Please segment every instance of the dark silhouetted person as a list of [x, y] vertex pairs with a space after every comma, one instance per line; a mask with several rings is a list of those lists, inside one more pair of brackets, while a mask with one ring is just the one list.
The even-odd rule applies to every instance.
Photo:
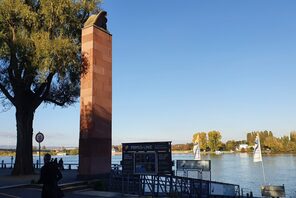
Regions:
[[58, 182], [62, 177], [62, 175], [57, 166], [54, 162], [51, 162], [51, 155], [47, 153], [44, 157], [44, 165], [41, 169], [39, 183], [41, 183], [43, 184], [42, 191], [42, 198], [58, 198], [63, 197], [63, 193], [61, 191], [58, 186]]
[[58, 163], [58, 165], [60, 170], [64, 170], [64, 168], [63, 159], [61, 158]]
[[53, 161], [56, 166], [58, 166], [58, 163], [57, 158], [53, 158], [55, 159]]

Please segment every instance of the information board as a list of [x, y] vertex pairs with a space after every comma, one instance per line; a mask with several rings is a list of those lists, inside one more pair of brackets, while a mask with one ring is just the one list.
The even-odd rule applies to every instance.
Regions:
[[122, 156], [123, 154], [122, 163], [123, 174], [149, 174], [153, 175], [160, 174], [172, 174], [172, 165], [171, 146], [171, 142], [145, 142], [141, 143], [122, 143]]
[[236, 197], [236, 190], [234, 185], [225, 184], [221, 183], [211, 183], [210, 188], [211, 188], [210, 190], [210, 194], [212, 195], [219, 196]]
[[211, 171], [211, 161], [209, 160], [177, 160], [177, 170], [192, 169], [193, 171], [193, 169], [205, 171]]
[[156, 153], [154, 152], [138, 152], [134, 154], [134, 158], [135, 162], [134, 164], [135, 168], [134, 173], [137, 174], [155, 174], [157, 170], [157, 166]]

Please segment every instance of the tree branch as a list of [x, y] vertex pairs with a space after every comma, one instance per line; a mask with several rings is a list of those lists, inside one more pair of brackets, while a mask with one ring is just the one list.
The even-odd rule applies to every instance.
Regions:
[[42, 100], [44, 100], [47, 96], [49, 92], [51, 83], [54, 75], [54, 73], [50, 73], [47, 78], [46, 87], [44, 91], [42, 96], [41, 97]]
[[35, 96], [36, 95], [39, 97], [41, 97], [41, 95], [46, 87], [47, 83], [46, 81], [44, 84], [43, 82], [35, 92]]
[[15, 105], [15, 101], [14, 96], [13, 98], [7, 90], [6, 90], [5, 86], [3, 86], [0, 82], [0, 89], [4, 95], [8, 98], [13, 105]]
[[63, 106], [67, 103], [64, 101], [62, 102], [47, 98], [43, 100], [46, 102], [50, 102], [55, 104], [59, 106]]
[[10, 52], [10, 64], [7, 69], [8, 71], [9, 76], [9, 80], [11, 83], [12, 87], [14, 90], [15, 92], [16, 88], [16, 80], [14, 75], [13, 68], [16, 68], [17, 64], [17, 59], [15, 50], [13, 44], [9, 43], [9, 47], [11, 51]]
[[47, 77], [47, 79], [45, 83], [42, 83], [35, 93], [35, 98], [34, 107], [35, 109], [44, 101], [47, 96], [49, 92], [51, 83], [54, 75], [54, 73], [50, 73]]

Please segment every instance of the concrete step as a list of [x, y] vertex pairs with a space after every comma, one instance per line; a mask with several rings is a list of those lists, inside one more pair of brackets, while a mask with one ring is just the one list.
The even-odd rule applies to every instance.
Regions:
[[71, 186], [61, 187], [61, 190], [64, 192], [75, 191], [84, 190], [88, 190], [86, 189], [90, 190], [89, 186], [87, 185], [74, 185], [76, 186]]
[[74, 181], [76, 182], [72, 182], [60, 184], [58, 185], [62, 188], [64, 188], [71, 187], [84, 185], [88, 185], [89, 183], [86, 181]]

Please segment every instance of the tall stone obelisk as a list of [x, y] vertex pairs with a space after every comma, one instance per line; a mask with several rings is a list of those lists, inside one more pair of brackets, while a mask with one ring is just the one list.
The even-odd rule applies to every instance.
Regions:
[[100, 11], [99, 14], [91, 16], [86, 22], [82, 31], [82, 52], [88, 60], [88, 69], [86, 74], [81, 79], [80, 104], [80, 129], [79, 152], [79, 178], [92, 178], [100, 175], [104, 175], [109, 173], [111, 169], [112, 125], [112, 43], [112, 35], [108, 32], [106, 22], [107, 24], [106, 11]]

